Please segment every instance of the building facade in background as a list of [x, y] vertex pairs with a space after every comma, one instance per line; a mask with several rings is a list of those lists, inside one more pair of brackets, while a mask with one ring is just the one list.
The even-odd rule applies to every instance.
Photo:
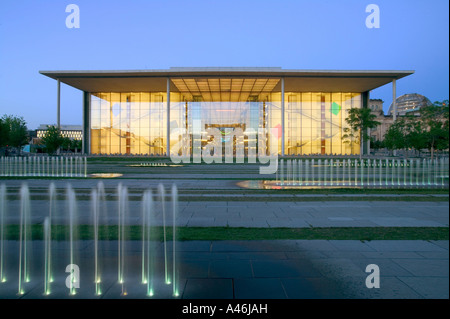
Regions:
[[370, 130], [370, 135], [374, 141], [383, 141], [386, 133], [390, 127], [393, 123], [393, 115], [385, 115], [383, 108], [384, 101], [380, 99], [370, 99], [369, 104], [370, 109], [371, 109], [373, 114], [376, 115], [376, 119], [380, 124], [375, 128]]
[[[81, 125], [61, 125], [60, 128], [61, 135], [64, 137], [67, 137], [73, 140], [82, 140], [83, 132], [82, 128], [84, 127]], [[36, 132], [36, 136], [38, 139], [42, 138], [45, 134], [47, 130], [48, 126], [57, 126], [54, 124], [42, 124], [37, 128]]]
[[[408, 93], [410, 94], [405, 94], [401, 96], [396, 99], [397, 115], [401, 116], [409, 114], [414, 115], [418, 115], [420, 108], [432, 105], [430, 100], [424, 96], [416, 93]], [[393, 115], [394, 110], [393, 109], [393, 104], [391, 104], [388, 111], [388, 115]]]
[[[383, 109], [383, 103], [385, 102], [380, 99], [370, 99], [369, 104], [373, 114], [377, 116], [376, 120], [381, 123], [374, 129], [370, 131], [370, 135], [373, 139], [379, 141], [383, 141], [386, 133], [394, 122], [393, 113], [393, 105], [391, 104], [389, 108], [388, 112], [385, 116]], [[416, 93], [411, 93], [409, 94], [405, 94], [401, 96], [396, 99], [397, 109], [397, 116], [405, 116], [407, 115], [420, 116], [420, 108], [432, 105], [431, 101], [424, 96]]]

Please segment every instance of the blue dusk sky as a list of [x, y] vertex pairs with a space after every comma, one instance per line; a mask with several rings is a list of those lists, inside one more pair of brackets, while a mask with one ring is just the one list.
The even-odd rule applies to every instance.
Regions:
[[[398, 0], [394, 1], [376, 0], [290, 1], [276, 0], [187, 0], [171, 1], [134, 0], [122, 1], [72, 0], [68, 1], [56, 0], [0, 0], [0, 114], [12, 114], [24, 117], [30, 130], [41, 124], [56, 123], [56, 81], [39, 74], [39, 70], [99, 70], [166, 69], [173, 66], [196, 67], [212, 66], [257, 67], [281, 67], [285, 69], [412, 70], [416, 73], [397, 82], [397, 96], [408, 93], [421, 93], [432, 101], [449, 99], [449, 4], [447, 0]], [[61, 124], [82, 124], [82, 92], [63, 84], [61, 90]], [[80, 28], [67, 29], [65, 8], [72, 3], [80, 7]], [[380, 28], [366, 28], [366, 5], [377, 4], [380, 10]], [[386, 112], [392, 100], [392, 86], [388, 84], [371, 92], [371, 97], [385, 100], [384, 108]]]

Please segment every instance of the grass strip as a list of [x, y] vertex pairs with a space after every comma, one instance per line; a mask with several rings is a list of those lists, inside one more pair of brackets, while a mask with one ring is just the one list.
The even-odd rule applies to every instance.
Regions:
[[[176, 232], [176, 239], [181, 241], [200, 240], [216, 241], [221, 240], [296, 240], [300, 239], [313, 240], [358, 240], [362, 241], [381, 240], [449, 240], [449, 227], [322, 227], [300, 228], [255, 228], [233, 227], [177, 227]], [[118, 229], [117, 225], [101, 225], [99, 229], [99, 240], [117, 240]], [[94, 228], [90, 225], [78, 225], [75, 238], [81, 240], [92, 240], [94, 236]], [[68, 240], [69, 226], [65, 225], [52, 225], [52, 240]], [[125, 227], [124, 231], [126, 240], [142, 240], [142, 226], [133, 225]], [[19, 240], [19, 225], [7, 225], [5, 240]], [[33, 224], [31, 228], [31, 239], [36, 240], [43, 240], [43, 225]], [[151, 227], [151, 239], [163, 241], [163, 227]], [[166, 232], [167, 240], [172, 240], [172, 227], [167, 227]]]

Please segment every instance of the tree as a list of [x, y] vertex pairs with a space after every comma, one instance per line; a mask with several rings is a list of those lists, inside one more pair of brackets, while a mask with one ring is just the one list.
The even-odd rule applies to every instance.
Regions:
[[75, 153], [77, 153], [79, 152], [77, 151], [82, 149], [82, 141], [80, 140], [75, 140], [75, 139], [71, 141], [71, 149], [75, 150]]
[[44, 135], [41, 139], [43, 144], [45, 144], [46, 149], [49, 154], [53, 154], [63, 145], [64, 141], [64, 139], [61, 134], [60, 130], [55, 126], [48, 126], [47, 130]]
[[72, 144], [72, 140], [68, 137], [62, 137], [62, 139], [61, 148], [67, 151], [70, 151], [71, 149]]
[[404, 118], [398, 118], [388, 129], [385, 134], [384, 140], [384, 144], [388, 149], [392, 151], [397, 149], [401, 149], [408, 148], [408, 143], [406, 137], [407, 133], [405, 129], [406, 127], [405, 123], [406, 123]]
[[26, 123], [23, 117], [16, 116], [10, 115], [5, 115], [1, 118], [0, 129], [0, 146], [9, 146], [21, 149], [20, 148], [28, 143], [28, 133]]
[[420, 117], [414, 116], [406, 116], [398, 118], [391, 126], [386, 133], [384, 142], [386, 147], [391, 150], [398, 149], [414, 149], [418, 151], [425, 149], [429, 149], [433, 160], [435, 150], [443, 150], [449, 148], [449, 119], [448, 100], [441, 102], [436, 102], [432, 105], [420, 109]]
[[437, 101], [433, 103], [433, 105], [421, 108], [420, 112], [423, 128], [423, 138], [425, 147], [431, 152], [431, 159], [434, 159], [434, 150], [444, 150], [449, 148], [449, 112], [448, 99], [443, 101]]
[[408, 134], [403, 138], [406, 140], [409, 147], [419, 152], [419, 155], [422, 149], [426, 148], [424, 137], [424, 131], [423, 122], [415, 116], [408, 116], [405, 123], [406, 127], [405, 129]]
[[371, 149], [378, 150], [379, 150], [385, 147], [384, 144], [384, 142], [380, 140], [371, 140], [371, 144], [370, 145]]
[[360, 145], [360, 160], [362, 157], [363, 143], [370, 139], [370, 137], [368, 133], [368, 129], [373, 129], [381, 123], [375, 120], [377, 116], [371, 112], [371, 109], [367, 108], [351, 108], [348, 112], [348, 116], [345, 120], [350, 127], [344, 128], [344, 134], [342, 137], [345, 143], [351, 143], [353, 140]]
[[0, 120], [0, 147], [4, 147], [4, 146], [8, 145], [9, 134], [9, 130], [5, 122], [1, 117]]
[[417, 117], [413, 116], [403, 116], [405, 117], [400, 117], [390, 126], [385, 135], [384, 143], [387, 148], [392, 151], [398, 149], [404, 149], [407, 157], [407, 151], [412, 148], [420, 151], [423, 147], [421, 124]]

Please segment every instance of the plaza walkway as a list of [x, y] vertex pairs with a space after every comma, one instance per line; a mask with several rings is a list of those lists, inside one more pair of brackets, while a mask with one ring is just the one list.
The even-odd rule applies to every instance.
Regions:
[[[176, 243], [179, 275], [177, 299], [225, 299], [370, 298], [408, 299], [435, 298], [449, 299], [449, 241], [392, 240], [357, 241], [353, 240], [295, 240], [241, 241], [230, 239], [222, 241], [185, 241]], [[140, 199], [145, 188], [155, 189], [161, 181], [168, 188], [174, 181], [181, 190], [177, 226], [278, 227], [308, 228], [313, 227], [449, 227], [449, 208], [448, 195], [395, 194], [377, 195], [340, 194], [329, 195], [311, 194], [307, 195], [236, 193], [240, 189], [234, 180], [185, 180], [133, 179], [103, 179], [111, 197], [119, 181], [131, 189], [127, 223], [139, 225], [141, 221]], [[102, 274], [101, 295], [95, 296], [94, 273], [94, 243], [90, 241], [78, 242], [76, 262], [80, 267], [81, 285], [75, 296], [70, 296], [65, 284], [65, 267], [69, 263], [67, 243], [55, 244], [54, 281], [51, 285], [51, 295], [43, 295], [44, 244], [40, 241], [32, 241], [33, 255], [31, 281], [24, 284], [25, 293], [18, 297], [18, 241], [7, 241], [5, 264], [7, 281], [0, 284], [0, 298], [125, 298], [149, 298], [146, 294], [147, 286], [142, 283], [141, 241], [126, 242], [126, 280], [124, 286], [117, 283], [117, 242], [108, 242], [102, 251], [105, 270]], [[69, 181], [77, 194], [78, 223], [92, 224], [89, 197], [90, 188], [96, 187], [98, 180], [73, 180], [53, 180], [58, 189], [65, 188]], [[47, 192], [49, 180], [26, 180], [34, 197], [31, 210], [32, 223], [42, 223], [48, 212]], [[153, 298], [172, 298], [172, 286], [163, 284], [164, 270], [163, 243], [154, 243], [157, 252]], [[20, 201], [16, 195], [23, 180], [7, 180], [8, 196], [6, 223], [18, 224]], [[366, 288], [366, 266], [376, 264], [380, 271], [380, 288]], [[116, 201], [111, 198], [107, 202], [109, 214], [106, 224], [117, 224]], [[408, 196], [429, 198], [425, 201], [409, 201]], [[63, 202], [59, 201], [60, 212], [64, 212]], [[64, 222], [64, 213], [57, 218]], [[399, 201], [391, 197], [403, 197]]]

